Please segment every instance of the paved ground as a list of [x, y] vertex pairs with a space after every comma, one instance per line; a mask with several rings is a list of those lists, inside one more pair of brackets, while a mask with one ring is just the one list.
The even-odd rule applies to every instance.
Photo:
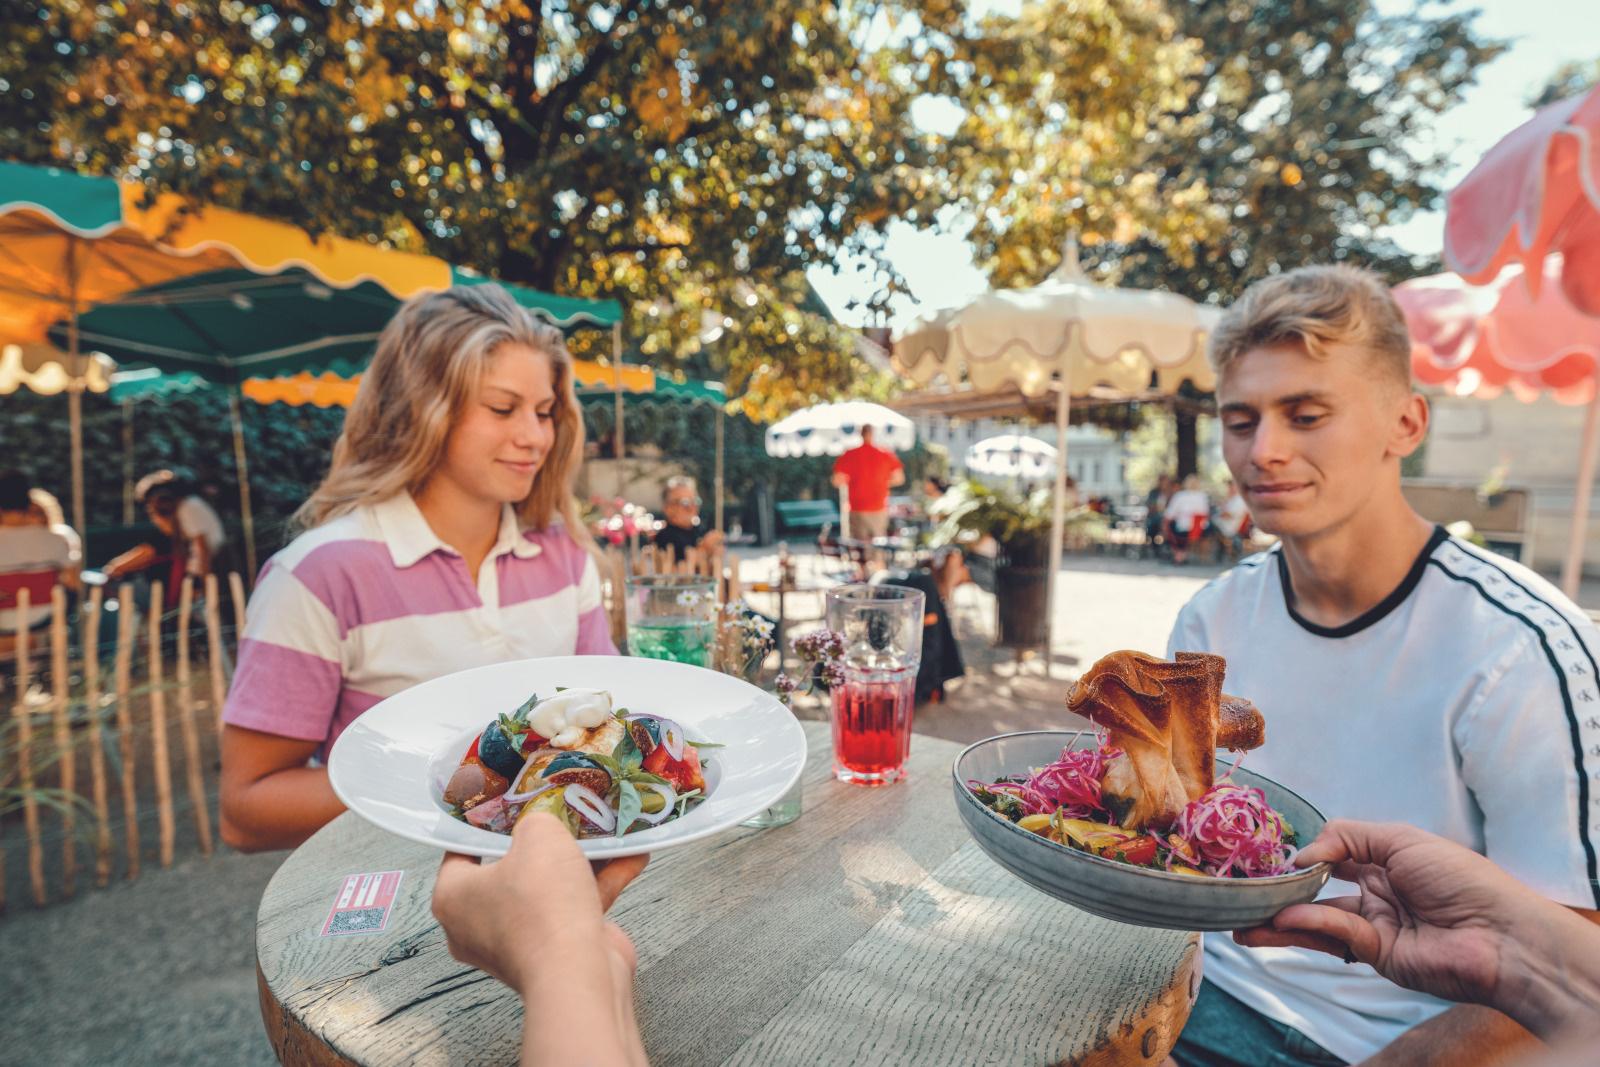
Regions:
[[[266, 1064], [274, 1061], [260, 1024], [252, 962], [256, 903], [283, 854], [244, 856], [223, 850], [207, 860], [193, 855], [165, 871], [150, 863], [138, 881], [82, 892], [77, 900], [35, 912], [17, 894], [0, 928], [0, 1065]], [[1052, 678], [1039, 658], [1018, 663], [992, 647], [993, 602], [972, 587], [958, 593], [952, 611], [970, 667], [968, 677], [951, 686], [947, 702], [918, 710], [917, 730], [964, 742], [1008, 730], [1066, 723], [1061, 704], [1069, 674], [1106, 652], [1125, 647], [1163, 652], [1168, 629], [1179, 608], [1216, 570], [1085, 557], [1067, 562], [1056, 607], [1059, 648]], [[746, 579], [767, 577], [775, 560], [753, 554], [743, 562]], [[1581, 598], [1587, 607], [1600, 606], [1600, 583], [1590, 583]], [[795, 603], [793, 613], [820, 615], [819, 603]]]
[[[1070, 558], [1065, 564], [1056, 601], [1056, 649], [1052, 672], [1047, 674], [1043, 657], [1031, 655], [1019, 663], [1010, 651], [995, 647], [995, 610], [993, 598], [970, 585], [958, 590], [949, 608], [968, 669], [968, 677], [949, 684], [945, 703], [923, 705], [917, 710], [916, 731], [965, 743], [1003, 732], [1068, 724], [1072, 721], [1062, 706], [1068, 682], [1080, 669], [1106, 653], [1126, 648], [1164, 653], [1168, 632], [1181, 606], [1221, 568], [1196, 566], [1177, 568], [1162, 564], [1103, 557]], [[775, 556], [747, 556], [740, 571], [747, 581], [772, 578]], [[814, 620], [822, 615], [821, 595], [792, 597], [788, 609], [790, 616]], [[808, 703], [799, 707], [803, 717], [823, 718], [821, 707]], [[772, 610], [771, 598], [751, 597], [752, 604], [763, 610]], [[803, 579], [814, 562], [807, 558], [798, 567]]]

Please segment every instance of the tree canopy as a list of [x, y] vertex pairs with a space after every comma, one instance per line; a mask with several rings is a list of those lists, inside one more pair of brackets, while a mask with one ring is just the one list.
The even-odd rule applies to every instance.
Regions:
[[1186, 84], [1184, 113], [1172, 136], [1152, 145], [1149, 164], [1158, 174], [1157, 189], [1205, 184], [1211, 204], [1228, 223], [1202, 240], [1191, 260], [1177, 262], [1166, 247], [1143, 236], [1102, 249], [1102, 258], [1124, 285], [1169, 287], [1198, 299], [1230, 300], [1259, 277], [1312, 262], [1348, 261], [1382, 270], [1395, 279], [1439, 269], [1436, 257], [1414, 258], [1380, 235], [1379, 230], [1439, 204], [1451, 146], [1421, 138], [1474, 81], [1478, 68], [1503, 50], [1499, 43], [1482, 40], [1471, 27], [1477, 12], [1424, 3], [1404, 14], [1380, 15], [1368, 0], [1175, 0], [1172, 6], [1184, 33], [1205, 42], [1204, 59]]
[[[627, 334], [649, 359], [670, 368], [691, 360], [724, 377], [751, 416], [766, 417], [861, 384], [865, 372], [845, 331], [809, 309], [804, 269], [854, 250], [878, 258], [879, 304], [904, 285], [882, 254], [889, 219], [934, 226], [955, 211], [976, 220], [972, 238], [994, 285], [1032, 284], [1052, 265], [1067, 233], [1078, 232], [1109, 271], [1134, 283], [1226, 297], [1255, 276], [1312, 257], [1390, 255], [1371, 230], [1433, 200], [1433, 158], [1408, 137], [1451, 103], [1494, 47], [1474, 38], [1468, 14], [1378, 16], [1361, 0], [1039, 0], [1012, 14], [974, 18], [955, 0], [733, 3], [729, 0], [485, 0], [198, 2], [34, 0], [10, 5], [0, 53], [0, 156], [141, 177], [152, 187], [441, 257], [514, 281], [575, 295], [619, 297], [629, 309]], [[936, 99], [962, 117], [953, 130], [918, 121], [917, 109]]]

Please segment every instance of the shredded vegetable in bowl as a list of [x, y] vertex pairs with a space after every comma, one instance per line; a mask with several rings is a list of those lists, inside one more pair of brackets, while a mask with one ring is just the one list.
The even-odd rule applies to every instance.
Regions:
[[[1019, 801], [1025, 814], [1046, 814], [1060, 810], [1066, 818], [1089, 818], [1102, 808], [1101, 782], [1108, 761], [1121, 753], [1116, 748], [1097, 747], [1093, 749], [1064, 750], [1057, 761], [1035, 771], [1023, 781], [1016, 783], [999, 782], [988, 785], [989, 789], [1008, 792]], [[981, 784], [969, 783], [983, 789]]]
[[1265, 794], [1259, 789], [1222, 781], [1185, 808], [1169, 836], [1184, 845], [1206, 873], [1221, 876], [1263, 877], [1291, 873], [1295, 848], [1288, 840], [1290, 833], [1286, 820], [1268, 804]]
[[1066, 846], [1106, 858], [1183, 875], [1240, 878], [1256, 878], [1292, 873], [1295, 850], [1295, 831], [1259, 789], [1240, 785], [1224, 778], [1186, 806], [1165, 831], [1128, 829], [1119, 824], [1120, 799], [1104, 792], [1103, 784], [1108, 764], [1123, 753], [1106, 743], [1103, 734], [1097, 747], [1063, 750], [1058, 761], [993, 782], [968, 781], [974, 796], [1001, 817]]

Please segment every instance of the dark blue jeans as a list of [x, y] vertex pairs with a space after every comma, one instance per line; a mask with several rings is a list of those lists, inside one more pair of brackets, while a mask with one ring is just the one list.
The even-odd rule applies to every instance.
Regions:
[[1343, 1067], [1345, 1062], [1293, 1028], [1263, 1016], [1206, 980], [1171, 1056], [1182, 1067]]

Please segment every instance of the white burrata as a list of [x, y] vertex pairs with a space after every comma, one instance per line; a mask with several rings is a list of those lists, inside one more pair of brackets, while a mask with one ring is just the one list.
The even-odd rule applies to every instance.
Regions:
[[593, 689], [571, 688], [559, 692], [536, 705], [529, 714], [529, 725], [536, 734], [549, 739], [549, 745], [555, 748], [570, 749], [579, 745], [587, 731], [606, 722], [613, 715], [613, 701], [609, 692]]

